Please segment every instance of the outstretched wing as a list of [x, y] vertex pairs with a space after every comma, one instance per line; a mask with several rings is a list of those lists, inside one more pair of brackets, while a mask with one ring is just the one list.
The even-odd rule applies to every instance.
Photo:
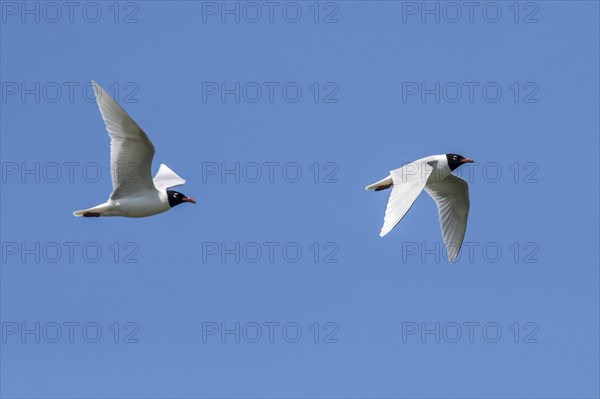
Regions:
[[384, 222], [380, 235], [382, 237], [389, 233], [403, 218], [425, 186], [426, 183], [433, 170], [433, 166], [436, 161], [428, 162], [415, 162], [408, 164], [401, 168], [391, 171], [392, 180], [394, 185], [388, 201]]
[[111, 168], [113, 191], [109, 198], [113, 200], [136, 195], [143, 192], [154, 189], [151, 173], [151, 165], [155, 150], [153, 145], [145, 133], [136, 123], [108, 94], [103, 88], [94, 81], [92, 82], [97, 102], [111, 140]]
[[442, 181], [428, 184], [425, 189], [437, 204], [441, 228], [444, 241], [448, 254], [448, 258], [450, 262], [454, 262], [461, 248], [463, 242], [466, 229], [470, 205], [468, 185], [466, 181], [452, 174]]
[[154, 186], [159, 190], [165, 190], [168, 188], [179, 186], [185, 184], [186, 180], [180, 177], [165, 164], [161, 164], [159, 169], [153, 180]]

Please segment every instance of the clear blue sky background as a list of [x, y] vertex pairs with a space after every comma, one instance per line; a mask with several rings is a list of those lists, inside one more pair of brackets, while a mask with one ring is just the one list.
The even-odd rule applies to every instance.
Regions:
[[[598, 136], [599, 7], [596, 1], [537, 1], [536, 23], [521, 23], [534, 9], [523, 4], [516, 24], [510, 2], [501, 2], [502, 16], [497, 24], [485, 22], [478, 7], [472, 24], [464, 14], [458, 23], [421, 23], [416, 15], [402, 23], [402, 2], [338, 2], [337, 23], [313, 23], [312, 2], [300, 2], [304, 17], [296, 24], [286, 22], [277, 8], [274, 22], [222, 23], [213, 15], [203, 24], [202, 2], [141, 1], [136, 9], [121, 3], [117, 24], [110, 3], [101, 3], [103, 15], [98, 23], [85, 22], [78, 7], [70, 24], [66, 13], [56, 23], [25, 21], [5, 10], [1, 31], [1, 155], [5, 168], [13, 163], [98, 162], [105, 170], [97, 184], [84, 181], [79, 173], [72, 184], [64, 175], [56, 184], [5, 174], [1, 192], [2, 242], [20, 244], [80, 242], [73, 264], [64, 253], [55, 264], [3, 253], [1, 268], [1, 318], [4, 326], [75, 322], [98, 322], [104, 334], [98, 343], [87, 343], [76, 329], [75, 342], [34, 342], [34, 336], [6, 335], [1, 347], [1, 393], [3, 397], [362, 397], [599, 397]], [[135, 82], [137, 102], [123, 105], [149, 135], [157, 149], [153, 170], [163, 161], [189, 181], [180, 191], [199, 199], [197, 206], [185, 204], [165, 214], [145, 219], [79, 219], [70, 212], [103, 202], [110, 192], [108, 138], [96, 105], [82, 99], [81, 86], [93, 79], [105, 86]], [[454, 152], [500, 166], [503, 178], [493, 184], [478, 171], [470, 185], [472, 207], [465, 241], [479, 243], [473, 261], [463, 258], [455, 264], [405, 253], [407, 241], [434, 247], [441, 239], [434, 203], [424, 193], [402, 223], [387, 238], [378, 237], [388, 193], [364, 192], [364, 186], [386, 176], [387, 172], [419, 157]], [[202, 242], [298, 242], [304, 253], [299, 263], [284, 262], [279, 251], [275, 263], [221, 262], [217, 256], [202, 261]], [[283, 180], [238, 183], [202, 177], [202, 162], [272, 162], [302, 164], [304, 178], [294, 185]], [[304, 89], [301, 101], [288, 104], [277, 90], [275, 102], [202, 101], [202, 82], [296, 82]], [[488, 103], [477, 88], [472, 104], [465, 96], [456, 103], [402, 99], [402, 82], [472, 82], [496, 82], [504, 89], [500, 102]], [[304, 332], [298, 343], [286, 343], [278, 329], [273, 342], [221, 342], [217, 335], [202, 342], [202, 323], [265, 323], [298, 323]], [[415, 335], [402, 339], [403, 322], [436, 324], [480, 322], [471, 344], [466, 326], [458, 343]], [[6, 94], [19, 84], [79, 82], [72, 103], [65, 92], [58, 100]], [[309, 247], [314, 242], [336, 242], [338, 263], [314, 263]], [[313, 183], [310, 164], [336, 162], [338, 184]], [[336, 82], [338, 103], [312, 102], [310, 84]], [[113, 343], [111, 324], [136, 322], [138, 343]], [[122, 251], [116, 264], [109, 246], [135, 242], [139, 263], [124, 263]], [[525, 88], [515, 104], [510, 85], [536, 82], [538, 103], [524, 103]], [[100, 244], [104, 252], [97, 264], [84, 261], [79, 248], [89, 242]], [[480, 327], [491, 322], [503, 328], [498, 343], [485, 342]], [[491, 242], [504, 250], [496, 263], [487, 260], [480, 249]], [[323, 343], [326, 322], [337, 324], [336, 343]], [[536, 323], [535, 343], [524, 343], [526, 322]], [[524, 183], [527, 162], [536, 164], [535, 183]], [[320, 343], [314, 343], [311, 324], [321, 323]], [[517, 162], [521, 171], [516, 183], [510, 166]], [[509, 327], [520, 322], [518, 343]], [[537, 263], [523, 262], [533, 247]], [[321, 3], [321, 19], [334, 10]], [[121, 23], [133, 11], [138, 23]], [[510, 248], [516, 242], [521, 249], [518, 259]]]

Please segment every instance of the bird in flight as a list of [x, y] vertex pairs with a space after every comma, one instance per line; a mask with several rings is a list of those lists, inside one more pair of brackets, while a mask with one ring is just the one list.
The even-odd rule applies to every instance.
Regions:
[[91, 208], [73, 212], [74, 216], [93, 217], [116, 216], [136, 218], [150, 216], [162, 213], [184, 202], [197, 203], [194, 199], [183, 194], [169, 189], [187, 183], [184, 179], [180, 177], [165, 164], [161, 164], [157, 173], [152, 179], [151, 172], [152, 161], [155, 151], [154, 146], [145, 133], [129, 115], [116, 103], [100, 85], [92, 81], [96, 99], [107, 130], [111, 140], [111, 166], [113, 191], [106, 202]]
[[452, 174], [455, 169], [467, 163], [474, 163], [472, 159], [456, 154], [447, 154], [426, 157], [415, 161], [395, 170], [391, 171], [389, 176], [377, 182], [366, 187], [366, 190], [380, 191], [393, 187], [388, 202], [383, 225], [380, 235], [382, 237], [389, 233], [403, 218], [423, 189], [433, 198], [437, 205], [442, 233], [449, 260], [452, 264], [456, 260], [464, 239], [470, 205], [469, 198], [468, 185], [466, 181]]

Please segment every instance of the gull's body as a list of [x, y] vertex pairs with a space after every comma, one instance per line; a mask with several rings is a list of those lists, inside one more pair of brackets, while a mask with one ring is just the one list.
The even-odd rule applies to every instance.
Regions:
[[171, 208], [167, 196], [166, 191], [157, 189], [146, 192], [144, 192], [137, 196], [132, 196], [119, 199], [113, 199], [109, 198], [107, 202], [85, 210], [75, 212], [74, 216], [85, 216], [85, 213], [98, 213], [98, 216], [118, 216], [136, 218], [151, 216], [165, 212]]
[[433, 198], [437, 205], [439, 214], [442, 233], [450, 262], [454, 262], [460, 250], [465, 234], [470, 204], [469, 200], [468, 185], [464, 180], [452, 174], [453, 170], [465, 163], [470, 163], [474, 161], [456, 154], [445, 154], [427, 157], [417, 160], [398, 169], [391, 171], [389, 176], [377, 182], [366, 187], [367, 190], [374, 189], [378, 191], [393, 187], [388, 203], [383, 226], [380, 233], [382, 237], [389, 233], [404, 217], [420, 193], [424, 190]]
[[91, 208], [74, 212], [75, 216], [93, 217], [106, 216], [116, 216], [136, 218], [150, 216], [162, 213], [183, 202], [195, 203], [195, 200], [168, 188], [183, 185], [186, 181], [180, 177], [163, 163], [153, 179], [151, 175], [151, 167], [155, 150], [153, 145], [145, 133], [136, 123], [96, 82], [92, 82], [97, 102], [111, 140], [111, 167], [113, 191], [106, 202]]

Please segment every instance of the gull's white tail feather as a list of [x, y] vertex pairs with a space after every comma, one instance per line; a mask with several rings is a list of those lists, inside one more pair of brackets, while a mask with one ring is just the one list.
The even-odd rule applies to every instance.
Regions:
[[104, 203], [88, 209], [80, 210], [73, 212], [73, 216], [80, 217], [89, 212], [103, 214], [101, 213], [107, 210], [107, 209], [110, 205], [106, 203]]
[[393, 184], [392, 176], [391, 175], [377, 182], [372, 184], [365, 187], [366, 190], [370, 190], [375, 189], [376, 191], [388, 188]]

